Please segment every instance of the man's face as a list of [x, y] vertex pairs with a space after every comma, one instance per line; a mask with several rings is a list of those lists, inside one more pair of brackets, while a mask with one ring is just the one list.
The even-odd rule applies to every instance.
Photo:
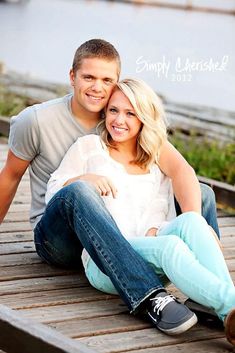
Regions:
[[71, 85], [74, 87], [74, 93], [72, 105], [73, 113], [78, 116], [81, 114], [86, 115], [90, 113], [99, 113], [106, 105], [108, 101], [111, 94], [113, 88], [118, 80], [118, 66], [116, 61], [108, 61], [104, 59], [96, 58], [87, 58], [82, 61], [81, 67], [80, 67], [75, 74], [71, 69], [70, 74]]

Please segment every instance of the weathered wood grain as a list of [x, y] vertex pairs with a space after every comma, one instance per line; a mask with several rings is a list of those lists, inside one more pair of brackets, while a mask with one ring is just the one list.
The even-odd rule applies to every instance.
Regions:
[[43, 353], [95, 353], [93, 350], [88, 348], [84, 345], [68, 338], [53, 329], [37, 323], [33, 321], [26, 319], [17, 313], [6, 307], [0, 304], [0, 345], [7, 353]]
[[219, 338], [224, 336], [223, 330], [219, 329], [213, 328], [213, 330], [205, 329], [205, 327], [197, 325], [187, 332], [181, 335], [177, 336], [168, 336], [164, 334], [153, 328], [142, 330], [130, 331], [90, 337], [83, 338], [79, 338], [78, 341], [83, 343], [88, 346], [100, 352], [104, 353], [129, 351], [133, 350], [157, 347], [167, 346], [171, 346], [179, 343], [194, 342], [201, 340], [207, 340], [213, 338]]

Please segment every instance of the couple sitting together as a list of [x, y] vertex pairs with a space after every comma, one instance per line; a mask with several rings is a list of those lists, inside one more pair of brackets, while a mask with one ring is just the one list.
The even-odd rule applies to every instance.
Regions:
[[[154, 326], [168, 334], [175, 335], [184, 332], [196, 324], [197, 320], [196, 314], [166, 291], [165, 286], [171, 282], [182, 292], [194, 301], [212, 309], [223, 322], [227, 339], [235, 346], [235, 289], [223, 256], [217, 235], [219, 235], [213, 194], [209, 188], [199, 184], [193, 170], [181, 155], [168, 141], [163, 107], [160, 99], [145, 82], [135, 79], [124, 79], [118, 82], [120, 70], [120, 58], [115, 48], [106, 41], [94, 39], [84, 43], [77, 49], [70, 75], [73, 93], [62, 98], [28, 108], [12, 119], [9, 143], [10, 147], [7, 163], [0, 176], [0, 182], [11, 176], [12, 187], [4, 199], [6, 206], [1, 218], [5, 215], [16, 190], [20, 179], [29, 165], [30, 171], [32, 195], [31, 221], [34, 229], [36, 250], [40, 257], [50, 264], [79, 268], [81, 256], [87, 278], [92, 286], [106, 293], [119, 294], [132, 313], [145, 312]], [[10, 169], [12, 162], [19, 171], [15, 180]]]

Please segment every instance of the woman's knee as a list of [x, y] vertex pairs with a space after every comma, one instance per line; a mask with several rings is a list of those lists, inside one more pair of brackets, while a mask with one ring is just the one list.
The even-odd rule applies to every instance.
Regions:
[[185, 224], [185, 223], [192, 224], [196, 224], [198, 222], [205, 222], [205, 219], [198, 213], [194, 211], [189, 211], [184, 213], [179, 216], [178, 217], [179, 220]]

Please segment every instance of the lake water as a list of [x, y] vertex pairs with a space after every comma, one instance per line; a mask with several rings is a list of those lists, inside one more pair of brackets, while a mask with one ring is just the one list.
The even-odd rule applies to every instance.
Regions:
[[88, 0], [32, 0], [24, 1], [20, 4], [8, 4], [0, 3], [0, 60], [6, 64], [6, 68], [50, 81], [68, 83], [68, 73], [74, 52], [81, 43], [90, 38], [103, 38], [113, 43], [120, 53], [122, 60], [122, 77], [131, 76], [139, 77], [145, 80], [157, 91], [173, 101], [212, 106], [235, 111], [235, 16], [173, 10], [154, 7], [140, 6], [110, 1]]

